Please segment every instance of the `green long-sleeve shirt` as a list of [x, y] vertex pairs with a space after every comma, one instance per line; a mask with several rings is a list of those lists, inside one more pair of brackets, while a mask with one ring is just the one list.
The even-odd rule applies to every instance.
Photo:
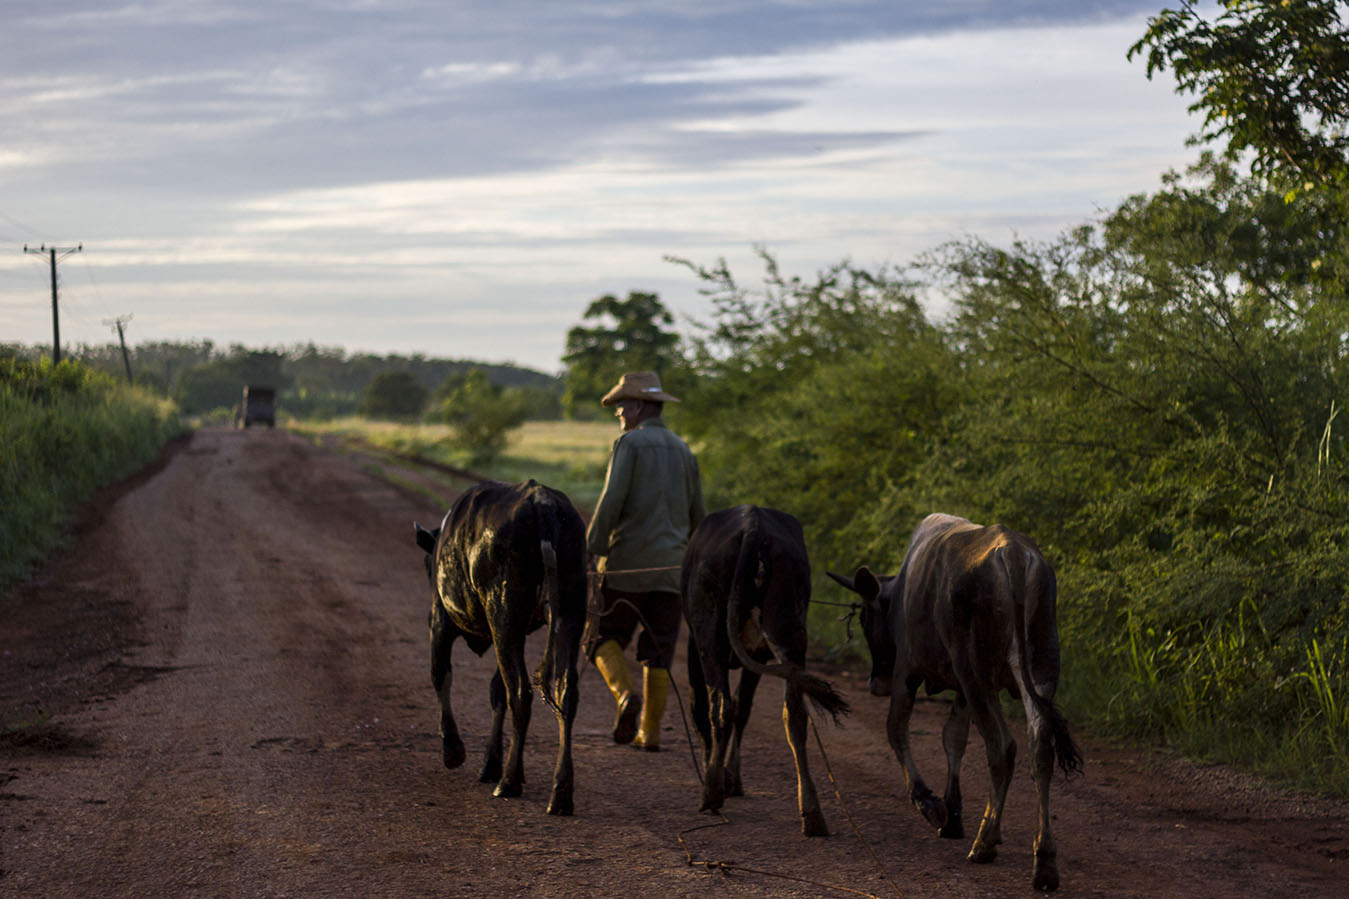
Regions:
[[[605, 483], [587, 532], [587, 549], [591, 554], [605, 557], [600, 566], [606, 584], [615, 589], [634, 592], [657, 591], [679, 592], [679, 567], [690, 535], [706, 514], [697, 461], [686, 444], [657, 417], [648, 419], [619, 437], [613, 445]], [[666, 568], [659, 571], [632, 571], [632, 569]]]

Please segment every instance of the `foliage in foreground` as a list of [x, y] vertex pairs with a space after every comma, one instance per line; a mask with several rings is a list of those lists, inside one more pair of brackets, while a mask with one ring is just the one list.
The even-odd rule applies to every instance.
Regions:
[[22, 579], [32, 565], [59, 544], [62, 528], [73, 507], [100, 487], [145, 466], [180, 429], [176, 409], [170, 402], [129, 387], [70, 359], [53, 366], [49, 360], [29, 361], [8, 355], [0, 358], [0, 492], [0, 590]]
[[[1340, 408], [1349, 386], [1344, 362], [1349, 319], [1319, 264], [1339, 226], [1312, 201], [1291, 205], [1278, 193], [1207, 159], [1187, 179], [1168, 177], [1159, 193], [1132, 199], [1098, 226], [1079, 228], [1048, 244], [995, 247], [976, 240], [952, 245], [926, 260], [920, 274], [953, 300], [950, 318], [930, 324], [919, 311], [912, 284], [895, 272], [836, 267], [811, 281], [782, 279], [770, 259], [766, 290], [744, 291], [722, 267], [699, 271], [718, 307], [694, 350], [695, 386], [682, 410], [684, 429], [697, 443], [714, 506], [747, 501], [779, 506], [803, 519], [816, 569], [852, 570], [859, 562], [894, 571], [917, 520], [935, 510], [1008, 525], [1035, 538], [1058, 571], [1065, 674], [1061, 698], [1077, 722], [1349, 793], [1349, 463]], [[813, 639], [843, 643], [836, 610], [815, 609]], [[844, 599], [818, 578], [817, 599]]]

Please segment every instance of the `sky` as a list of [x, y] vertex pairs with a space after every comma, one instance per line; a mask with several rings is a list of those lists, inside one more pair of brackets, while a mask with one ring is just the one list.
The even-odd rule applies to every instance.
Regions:
[[1184, 139], [1199, 128], [1166, 72], [1149, 82], [1142, 63], [1125, 56], [1163, 0], [548, 0], [57, 0], [7, 7], [0, 35], [0, 342], [51, 343], [50, 258], [29, 248], [83, 246], [57, 264], [62, 347], [116, 340], [111, 320], [125, 316], [128, 342], [203, 339], [258, 348], [307, 343], [350, 350], [512, 363], [550, 372], [560, 370], [566, 335], [593, 298], [637, 290], [658, 293], [684, 330], [711, 312], [693, 274], [667, 257], [709, 266], [724, 258], [740, 282], [754, 285], [763, 273], [757, 250], [771, 252], [785, 274], [807, 277], [845, 259], [863, 268], [903, 266], [950, 239], [1043, 240], [1100, 215], [1196, 158]]

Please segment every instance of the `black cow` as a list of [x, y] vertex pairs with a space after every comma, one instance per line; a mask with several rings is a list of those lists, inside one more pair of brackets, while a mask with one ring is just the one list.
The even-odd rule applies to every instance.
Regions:
[[[417, 525], [417, 543], [427, 552], [426, 567], [434, 591], [430, 622], [432, 680], [441, 704], [440, 725], [444, 765], [452, 769], [463, 764], [466, 752], [451, 710], [451, 648], [460, 635], [478, 656], [493, 646], [499, 664], [490, 687], [493, 723], [479, 780], [486, 783], [498, 781], [492, 795], [504, 797], [520, 796], [524, 779], [522, 757], [531, 710], [532, 695], [525, 658], [526, 635], [546, 623], [549, 628], [546, 650], [536, 677], [545, 701], [554, 708], [560, 723], [560, 744], [548, 814], [573, 814], [572, 726], [577, 707], [578, 647], [586, 616], [584, 524], [565, 494], [532, 481], [517, 485], [488, 482], [469, 488], [454, 502], [439, 528], [431, 532]], [[512, 737], [504, 769], [502, 763], [503, 723], [507, 708], [512, 713]]]
[[[740, 775], [740, 743], [760, 677], [766, 674], [785, 678], [784, 722], [796, 765], [802, 830], [808, 836], [829, 835], [805, 757], [807, 717], [801, 694], [836, 718], [849, 710], [846, 702], [828, 683], [803, 671], [806, 649], [805, 620], [810, 591], [809, 564], [800, 525], [793, 516], [774, 509], [743, 505], [709, 514], [690, 537], [681, 572], [684, 612], [691, 632], [688, 659], [694, 720], [703, 742], [706, 770], [701, 810], [719, 810], [726, 795], [744, 795]], [[729, 696], [729, 668], [743, 667], [735, 700]]]
[[[1030, 753], [1038, 799], [1038, 821], [1034, 849], [1033, 887], [1040, 890], [1056, 890], [1059, 882], [1049, 809], [1049, 789], [1055, 759], [1066, 774], [1081, 770], [1082, 759], [1053, 700], [1060, 667], [1056, 617], [1056, 578], [1032, 539], [999, 525], [984, 527], [951, 515], [935, 514], [924, 519], [913, 533], [897, 578], [878, 578], [863, 565], [852, 579], [829, 572], [835, 580], [859, 594], [864, 602], [861, 618], [873, 662], [869, 688], [874, 695], [891, 697], [887, 726], [888, 739], [904, 769], [912, 802], [944, 838], [964, 837], [959, 772], [972, 718], [985, 743], [991, 776], [991, 794], [968, 860], [987, 863], [996, 857], [1003, 808], [1017, 748], [999, 707], [999, 690], [1006, 689], [1021, 699], [1027, 715]], [[918, 775], [910, 749], [908, 727], [916, 693], [922, 684], [930, 695], [949, 688], [957, 694], [941, 739], [949, 765], [944, 799], [938, 799]]]

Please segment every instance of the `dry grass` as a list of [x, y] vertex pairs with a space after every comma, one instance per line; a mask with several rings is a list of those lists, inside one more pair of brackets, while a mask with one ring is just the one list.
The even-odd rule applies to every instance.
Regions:
[[592, 509], [602, 487], [610, 448], [620, 431], [613, 422], [532, 421], [512, 432], [505, 452], [488, 463], [471, 465], [467, 453], [454, 445], [450, 428], [446, 425], [379, 421], [351, 417], [320, 422], [291, 422], [288, 427], [311, 434], [357, 437], [373, 444], [464, 468], [470, 468], [487, 477], [512, 482], [531, 478], [563, 491], [583, 510]]

